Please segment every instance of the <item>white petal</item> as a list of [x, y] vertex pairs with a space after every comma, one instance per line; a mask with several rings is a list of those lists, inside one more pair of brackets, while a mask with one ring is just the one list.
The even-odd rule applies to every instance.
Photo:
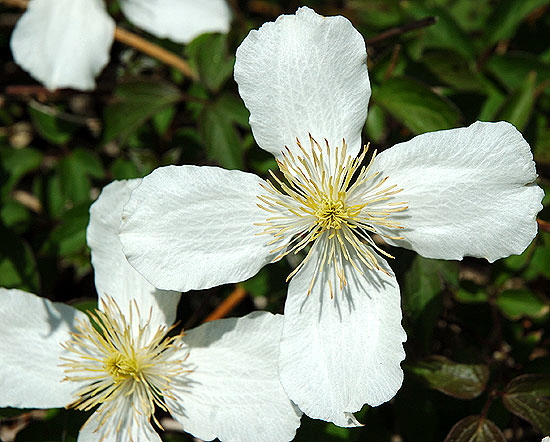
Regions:
[[235, 70], [235, 78], [246, 107], [251, 111], [250, 122], [254, 136], [259, 146], [278, 157], [285, 145], [292, 149], [296, 147], [296, 137], [306, 144], [310, 133], [321, 144], [326, 138], [332, 146], [341, 145], [344, 137], [349, 147], [349, 153], [354, 156], [361, 148], [361, 131], [367, 115], [367, 107], [371, 92], [366, 63], [367, 55], [363, 38], [347, 19], [341, 16], [323, 17], [306, 7], [302, 7], [293, 15], [282, 15], [274, 22], [265, 24], [258, 30], [251, 31], [237, 50]]
[[132, 403], [132, 397], [123, 397], [114, 403], [108, 404], [110, 407], [109, 412], [111, 413], [104, 425], [100, 425], [100, 420], [101, 414], [96, 411], [90, 417], [81, 429], [78, 436], [77, 442], [101, 442], [105, 441], [116, 442], [161, 442], [161, 439], [156, 431], [155, 431], [146, 415], [137, 411], [138, 403]]
[[402, 231], [384, 232], [394, 236], [403, 236], [404, 240], [387, 240], [392, 244], [409, 248], [428, 258], [461, 259], [465, 255], [485, 258], [491, 261], [513, 254], [520, 254], [530, 244], [537, 231], [536, 215], [542, 209], [541, 200], [544, 193], [534, 182], [537, 176], [530, 148], [522, 136], [511, 124], [504, 122], [491, 123], [477, 122], [468, 127], [423, 134], [383, 152], [375, 159], [373, 170], [389, 177], [388, 184], [395, 184], [404, 190], [395, 196], [395, 200], [407, 202], [409, 208], [399, 215], [390, 217], [404, 227]]
[[273, 246], [265, 245], [270, 239], [258, 234], [263, 229], [255, 224], [266, 220], [266, 212], [258, 207], [257, 195], [263, 193], [260, 185], [263, 181], [255, 175], [236, 171], [229, 171], [214, 167], [180, 166], [168, 166], [157, 169], [143, 180], [141, 185], [135, 189], [124, 211], [122, 228], [120, 236], [125, 254], [132, 265], [153, 284], [161, 288], [185, 291], [193, 289], [203, 289], [226, 283], [242, 281], [252, 276], [272, 258], [269, 253]]
[[65, 375], [60, 357], [67, 354], [60, 344], [70, 339], [70, 332], [76, 332], [73, 325], [77, 319], [87, 320], [87, 316], [72, 307], [59, 303], [53, 303], [48, 300], [29, 293], [14, 289], [10, 290], [0, 288], [0, 324], [1, 329], [0, 348], [0, 407], [37, 408], [63, 407], [74, 400], [74, 393], [81, 385], [70, 382], [61, 382]]
[[183, 426], [186, 431], [203, 440], [211, 440], [217, 437], [224, 442], [283, 442], [292, 440], [299, 425], [301, 414], [288, 398], [279, 381], [277, 371], [278, 346], [282, 328], [283, 316], [262, 312], [256, 312], [242, 318], [220, 320], [205, 324], [188, 332], [184, 339], [190, 350], [188, 360], [192, 371], [173, 393], [177, 399], [168, 401], [172, 414]]
[[108, 16], [102, 0], [31, 0], [27, 10], [16, 24], [11, 40], [11, 47], [15, 61], [49, 89], [68, 87], [83, 90], [90, 90], [95, 88], [95, 78], [107, 63], [109, 59], [109, 51], [114, 39], [115, 22]]
[[[104, 188], [97, 200], [90, 208], [90, 220], [87, 230], [87, 240], [91, 250], [92, 264], [94, 268], [96, 286], [100, 300], [108, 296], [114, 299], [124, 315], [129, 318], [131, 301], [135, 300], [140, 312], [141, 325], [147, 324], [155, 331], [160, 326], [171, 326], [175, 320], [177, 305], [181, 295], [177, 292], [158, 290], [140, 275], [128, 262], [122, 251], [119, 235], [123, 206], [128, 201], [131, 191], [140, 184], [141, 179], [124, 181], [115, 181]], [[136, 322], [136, 327], [140, 325]]]
[[154, 35], [161, 38], [167, 38], [180, 43], [187, 43], [199, 35], [208, 32], [218, 32], [225, 33], [229, 31], [231, 19], [231, 12], [225, 0], [121, 0], [121, 9], [131, 22]]
[[290, 397], [307, 416], [333, 422], [340, 426], [348, 427], [360, 425], [351, 413], [360, 410], [365, 403], [376, 406], [391, 399], [401, 386], [403, 375], [400, 363], [405, 356], [402, 344], [406, 338], [401, 322], [401, 315], [399, 289], [396, 279], [381, 272], [364, 268], [364, 275], [359, 274], [349, 263], [345, 266], [347, 285], [343, 290], [335, 288], [332, 300], [327, 280], [333, 269], [327, 269], [318, 275], [311, 293], [307, 294], [310, 283], [316, 269], [316, 261], [319, 257], [315, 254], [291, 281], [285, 307], [284, 326], [280, 349], [279, 371], [282, 385]]

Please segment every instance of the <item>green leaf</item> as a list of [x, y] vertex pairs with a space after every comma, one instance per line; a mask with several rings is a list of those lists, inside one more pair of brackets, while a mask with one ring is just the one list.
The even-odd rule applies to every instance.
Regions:
[[536, 8], [547, 5], [548, 0], [502, 0], [496, 4], [491, 16], [486, 24], [485, 31], [485, 37], [483, 40], [488, 47], [500, 40], [512, 38], [521, 22]]
[[[542, 115], [538, 114], [536, 121], [536, 125], [537, 133], [535, 143], [533, 147], [533, 153], [536, 163], [540, 165], [542, 164], [546, 165], [550, 165], [550, 129], [549, 124], [546, 117]], [[550, 192], [546, 191], [546, 198], [549, 198]], [[544, 201], [543, 199], [543, 205], [549, 205]]]
[[61, 188], [65, 203], [73, 203], [77, 204], [89, 200], [89, 197], [91, 185], [87, 172], [87, 165], [78, 156], [72, 153], [58, 161], [58, 166]]
[[506, 387], [502, 397], [504, 405], [513, 413], [526, 420], [536, 427], [544, 434], [550, 434], [550, 375], [542, 374], [524, 374], [513, 379]]
[[474, 291], [467, 290], [464, 288], [460, 288], [455, 294], [456, 299], [460, 302], [465, 303], [483, 303], [487, 302], [488, 298], [488, 293], [483, 289], [478, 289]]
[[59, 225], [50, 233], [41, 250], [41, 252], [64, 257], [74, 253], [83, 253], [86, 249], [86, 229], [89, 218], [89, 203], [83, 203], [67, 211], [64, 215]]
[[136, 178], [140, 176], [139, 172], [136, 166], [132, 161], [118, 157], [112, 164], [111, 167], [111, 174], [115, 180], [120, 180]]
[[162, 137], [168, 130], [171, 124], [176, 113], [176, 106], [170, 106], [163, 109], [153, 116], [152, 121], [156, 131], [157, 131], [158, 135]]
[[249, 118], [250, 114], [248, 110], [244, 105], [242, 99], [234, 94], [224, 93], [217, 98], [217, 107], [220, 112], [225, 112], [228, 118], [231, 122], [235, 123], [244, 128], [249, 128]]
[[264, 297], [269, 295], [270, 288], [269, 273], [264, 267], [253, 277], [242, 283], [243, 288], [254, 297]]
[[23, 233], [31, 219], [31, 214], [27, 208], [17, 201], [13, 200], [9, 200], [0, 206], [0, 215], [1, 223], [7, 227], [16, 231], [16, 233]]
[[21, 149], [5, 148], [0, 149], [0, 176], [1, 192], [2, 198], [5, 198], [14, 188], [21, 177], [30, 172], [38, 169], [42, 161], [43, 155], [35, 149], [29, 147]]
[[242, 169], [244, 165], [243, 160], [243, 146], [236, 129], [233, 124], [230, 116], [219, 106], [219, 102], [214, 102], [204, 107], [199, 118], [199, 130], [210, 159], [214, 160], [220, 165], [229, 169]]
[[105, 127], [103, 135], [103, 142], [106, 143], [118, 137], [121, 144], [125, 143], [130, 135], [134, 134], [143, 123], [155, 115], [178, 102], [181, 98], [181, 94], [178, 88], [168, 83], [160, 81], [154, 82], [138, 81], [134, 81], [120, 85], [115, 91], [115, 101], [106, 106], [104, 115], [105, 121]]
[[12, 288], [16, 288], [36, 293], [39, 288], [39, 282], [35, 259], [32, 250], [27, 243], [11, 231], [2, 226], [0, 228], [0, 258], [0, 287]]
[[508, 257], [503, 259], [504, 264], [505, 262], [506, 267], [512, 270], [517, 271], [522, 269], [526, 267], [530, 260], [536, 247], [536, 242], [532, 242], [527, 249], [523, 251], [521, 255], [512, 255]]
[[539, 276], [543, 276], [550, 279], [550, 246], [539, 244], [535, 249], [531, 258], [529, 266], [526, 269], [524, 273], [524, 277], [529, 280], [534, 279]]
[[86, 175], [97, 179], [101, 179], [105, 177], [105, 172], [102, 164], [98, 156], [94, 152], [81, 148], [77, 148], [72, 152], [71, 156], [73, 157], [74, 161], [78, 163], [81, 170]]
[[385, 133], [385, 114], [383, 110], [379, 105], [373, 105], [369, 107], [367, 119], [366, 124], [366, 132], [370, 141], [371, 140], [378, 142], [381, 140]]
[[78, 300], [77, 302], [71, 303], [71, 306], [82, 312], [86, 313], [89, 312], [94, 312], [98, 309], [98, 304], [97, 300]]
[[424, 360], [413, 366], [407, 366], [407, 369], [425, 381], [429, 387], [450, 396], [462, 399], [472, 399], [478, 396], [484, 391], [489, 375], [489, 369], [486, 365], [474, 364], [463, 364], [454, 362], [442, 356], [433, 356], [428, 359]]
[[474, 1], [470, 0], [454, 0], [451, 2], [447, 2], [446, 6], [461, 28], [468, 32], [482, 30], [488, 17], [489, 16], [493, 7], [491, 0], [478, 0]]
[[452, 427], [444, 442], [506, 442], [506, 439], [498, 427], [491, 421], [481, 416], [470, 416], [461, 420]]
[[40, 181], [45, 188], [47, 207], [48, 211], [53, 218], [57, 218], [62, 215], [65, 208], [65, 204], [66, 202], [63, 193], [61, 181], [59, 173], [49, 177], [44, 177], [44, 179]]
[[531, 72], [525, 79], [518, 89], [512, 94], [508, 98], [504, 103], [499, 112], [496, 119], [510, 122], [521, 131], [525, 129], [533, 111], [536, 101], [536, 94], [537, 76], [535, 72]]
[[536, 318], [541, 317], [548, 313], [550, 308], [544, 301], [528, 290], [506, 290], [499, 294], [496, 303], [497, 305], [504, 314], [511, 319], [518, 319], [522, 317], [531, 317]]
[[366, 2], [363, 0], [348, 0], [346, 3], [346, 7], [357, 20], [360, 20], [370, 28], [381, 29], [385, 29], [390, 27], [399, 25], [402, 18], [402, 14], [398, 2], [386, 0], [370, 0]]
[[452, 128], [457, 126], [460, 118], [460, 114], [452, 103], [443, 97], [438, 95], [425, 85], [409, 78], [401, 77], [390, 79], [374, 90], [373, 95], [377, 103], [383, 107], [399, 121], [415, 133], [419, 133]]
[[496, 116], [506, 100], [506, 96], [500, 91], [494, 87], [491, 87], [486, 90], [487, 97], [482, 106], [478, 116], [478, 120], [483, 121], [491, 121], [496, 119]]
[[494, 55], [485, 63], [484, 67], [493, 75], [509, 90], [513, 90], [517, 89], [518, 85], [523, 83], [530, 72], [536, 72], [538, 82], [550, 80], [550, 66], [542, 61], [537, 57], [529, 53], [508, 53], [505, 55]]
[[198, 73], [201, 81], [206, 88], [213, 92], [217, 92], [225, 82], [232, 75], [235, 57], [228, 55], [227, 44], [227, 36], [224, 34], [214, 34], [210, 33], [199, 36], [187, 45], [187, 54], [191, 65]]
[[444, 8], [437, 7], [433, 8], [426, 8], [419, 2], [409, 2], [405, 5], [415, 17], [420, 18], [430, 16], [435, 16], [438, 22], [424, 30], [424, 34], [421, 40], [424, 47], [429, 48], [436, 48], [449, 49], [459, 53], [471, 60], [475, 60], [475, 50], [471, 39], [459, 25], [453, 16]]
[[76, 129], [74, 125], [67, 122], [59, 118], [59, 112], [54, 108], [32, 101], [29, 107], [29, 113], [34, 126], [39, 134], [44, 138], [52, 143], [60, 145], [66, 144], [71, 138]]
[[475, 70], [475, 68], [471, 61], [464, 57], [459, 52], [445, 51], [431, 51], [423, 54], [422, 59], [423, 64], [441, 80], [459, 91], [465, 91], [484, 92], [485, 89], [483, 83], [480, 79], [480, 75]]
[[444, 286], [445, 281], [453, 285], [457, 285], [458, 281], [458, 267], [457, 263], [449, 261], [428, 259], [417, 255], [414, 259], [412, 265], [405, 275], [404, 294], [404, 309], [412, 318], [417, 318], [431, 300], [441, 292]]

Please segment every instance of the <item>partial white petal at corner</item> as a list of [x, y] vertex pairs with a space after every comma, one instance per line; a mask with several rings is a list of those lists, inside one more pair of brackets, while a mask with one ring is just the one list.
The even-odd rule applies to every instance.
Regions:
[[27, 10], [17, 23], [11, 38], [11, 47], [15, 61], [49, 89], [68, 87], [83, 90], [95, 89], [95, 78], [108, 62], [110, 49], [114, 39], [115, 22], [107, 13], [102, 0], [31, 0]]
[[131, 22], [154, 35], [161, 38], [167, 38], [180, 43], [188, 43], [199, 35], [209, 32], [216, 32], [225, 33], [229, 31], [231, 19], [231, 12], [226, 0], [121, 0], [120, 4], [123, 12]]
[[76, 320], [88, 320], [85, 314], [69, 306], [59, 303], [53, 303], [46, 299], [20, 290], [1, 288], [0, 293], [0, 324], [1, 329], [0, 350], [1, 359], [0, 368], [0, 407], [31, 408], [47, 408], [62, 407], [73, 401], [75, 392], [82, 386], [73, 382], [61, 382], [65, 375], [60, 357], [68, 354], [60, 345], [70, 339], [70, 332], [75, 332], [74, 324]]

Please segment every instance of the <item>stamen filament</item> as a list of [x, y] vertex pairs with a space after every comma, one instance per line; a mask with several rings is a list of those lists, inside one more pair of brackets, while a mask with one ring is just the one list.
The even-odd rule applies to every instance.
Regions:
[[[326, 139], [323, 147], [310, 136], [308, 149], [296, 138], [298, 150], [296, 155], [287, 147], [282, 157], [276, 161], [286, 182], [270, 171], [272, 179], [261, 187], [268, 193], [258, 197], [261, 202], [258, 206], [267, 212], [275, 215], [256, 225], [264, 227], [262, 234], [268, 234], [273, 237], [267, 244], [283, 243], [271, 251], [278, 254], [276, 260], [291, 253], [296, 254], [311, 246], [302, 262], [287, 276], [287, 281], [297, 274], [315, 254], [319, 256], [315, 272], [309, 287], [309, 295], [319, 274], [329, 267], [339, 280], [338, 286], [342, 289], [347, 285], [346, 262], [356, 271], [362, 274], [361, 268], [374, 269], [388, 273], [380, 263], [377, 253], [388, 258], [394, 258], [375, 244], [370, 235], [377, 234], [388, 239], [403, 239], [403, 236], [392, 236], [379, 228], [403, 230], [403, 226], [392, 216], [408, 209], [407, 203], [394, 201], [394, 196], [403, 191], [395, 184], [387, 184], [389, 176], [382, 177], [379, 172], [370, 172], [377, 152], [374, 152], [367, 165], [362, 165], [368, 152], [367, 145], [355, 159], [348, 155], [346, 142], [342, 139], [342, 145], [331, 148]], [[328, 281], [331, 298], [333, 284], [329, 275]]]

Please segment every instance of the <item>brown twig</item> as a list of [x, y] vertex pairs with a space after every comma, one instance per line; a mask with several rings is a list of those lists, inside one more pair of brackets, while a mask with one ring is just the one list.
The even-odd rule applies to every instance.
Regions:
[[247, 294], [243, 287], [239, 285], [237, 285], [233, 292], [231, 292], [229, 296], [203, 321], [204, 323], [212, 321], [223, 318], [229, 314], [238, 304], [240, 304]]
[[427, 17], [409, 23], [402, 26], [391, 28], [385, 31], [380, 34], [370, 38], [366, 40], [367, 45], [375, 45], [383, 41], [396, 36], [401, 35], [408, 32], [430, 26], [436, 23], [437, 20], [436, 17]]
[[398, 44], [394, 46], [394, 47], [389, 65], [384, 75], [384, 80], [388, 80], [392, 75], [395, 68], [399, 59], [399, 55], [401, 51], [401, 46], [402, 45]]
[[[141, 52], [177, 69], [189, 78], [196, 80], [198, 76], [185, 60], [173, 53], [129, 31], [117, 26], [115, 30], [114, 38], [119, 42], [125, 44], [134, 48]], [[11, 7], [17, 7], [23, 9], [27, 8], [29, 0], [0, 0], [0, 2]]]
[[196, 80], [198, 76], [185, 60], [173, 53], [129, 31], [117, 26], [115, 30], [115, 39], [120, 42], [136, 49], [141, 52], [177, 69], [189, 78]]
[[537, 222], [540, 229], [547, 232], [550, 232], [550, 222], [540, 219], [537, 218]]
[[29, 0], [0, 0], [0, 3], [4, 3], [6, 5], [10, 7], [15, 7], [23, 9], [26, 9], [28, 5]]

